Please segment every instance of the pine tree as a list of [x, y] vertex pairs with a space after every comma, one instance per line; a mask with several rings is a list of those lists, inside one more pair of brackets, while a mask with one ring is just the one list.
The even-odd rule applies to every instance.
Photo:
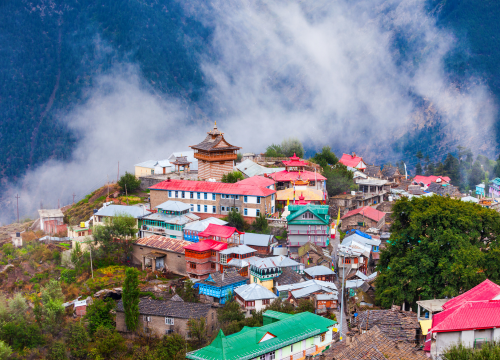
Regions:
[[418, 162], [415, 169], [415, 174], [418, 175], [422, 175], [423, 172], [422, 167], [420, 162]]
[[125, 312], [125, 320], [128, 331], [134, 331], [138, 328], [139, 312], [139, 296], [140, 292], [138, 286], [139, 282], [138, 277], [138, 271], [134, 268], [126, 268], [126, 277], [124, 282], [122, 299]]

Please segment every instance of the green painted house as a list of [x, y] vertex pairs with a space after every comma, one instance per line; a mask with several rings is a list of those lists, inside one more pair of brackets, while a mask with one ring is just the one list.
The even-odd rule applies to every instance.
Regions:
[[288, 228], [288, 245], [290, 252], [297, 253], [299, 248], [309, 242], [313, 243], [318, 246], [327, 247], [329, 243], [330, 229], [330, 216], [328, 215], [329, 205], [314, 205], [308, 204], [306, 205], [289, 205], [288, 209], [291, 213], [287, 216]]
[[263, 327], [244, 327], [240, 332], [225, 336], [221, 330], [216, 338], [210, 345], [198, 350], [186, 354], [186, 358], [197, 360], [248, 360], [252, 359], [265, 360], [296, 359], [303, 359], [307, 355], [316, 355], [328, 348], [332, 342], [332, 333], [337, 330], [334, 326], [337, 322], [308, 312], [293, 315], [272, 311], [266, 311], [263, 315]]

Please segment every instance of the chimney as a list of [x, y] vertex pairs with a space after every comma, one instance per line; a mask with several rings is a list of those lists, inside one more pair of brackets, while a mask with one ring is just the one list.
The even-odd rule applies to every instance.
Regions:
[[172, 179], [169, 177], [167, 177], [167, 181], [170, 181]]
[[354, 151], [352, 154], [352, 157], [356, 157], [356, 153]]

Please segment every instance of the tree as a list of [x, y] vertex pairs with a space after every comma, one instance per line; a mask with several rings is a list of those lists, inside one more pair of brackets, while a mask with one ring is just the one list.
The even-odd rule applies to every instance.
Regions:
[[277, 298], [265, 309], [267, 310], [271, 310], [291, 314], [295, 312], [295, 310], [294, 306], [290, 303]]
[[277, 144], [272, 144], [266, 148], [265, 156], [268, 157], [285, 157], [282, 150], [281, 145]]
[[441, 358], [444, 360], [469, 360], [500, 359], [500, 344], [497, 342], [487, 342], [481, 345], [480, 349], [475, 348], [471, 348], [463, 345], [462, 343], [453, 345], [449, 348], [443, 353]]
[[168, 336], [163, 336], [155, 351], [155, 357], [158, 359], [171, 359], [176, 360], [185, 359], [185, 350], [187, 346], [186, 342], [182, 336], [176, 333]]
[[112, 357], [112, 355], [125, 351], [125, 341], [123, 337], [116, 331], [103, 326], [99, 326], [95, 333], [95, 348], [91, 349], [91, 354], [95, 357], [100, 356], [107, 359]]
[[67, 355], [66, 354], [66, 348], [65, 344], [61, 341], [57, 341], [52, 344], [52, 345], [49, 350], [47, 359], [52, 360], [64, 360], [68, 359]]
[[323, 170], [322, 175], [327, 178], [326, 185], [327, 191], [329, 196], [333, 196], [349, 191], [354, 190], [357, 188], [354, 182], [353, 177], [353, 173], [347, 169], [345, 165], [338, 163], [332, 167], [328, 166], [324, 167]]
[[92, 305], [87, 306], [87, 310], [85, 318], [88, 322], [89, 332], [92, 336], [94, 334], [98, 327], [102, 326], [110, 329], [114, 329], [114, 322], [112, 316], [110, 312], [114, 309], [114, 302], [110, 299], [105, 300], [95, 299]]
[[499, 154], [497, 161], [496, 161], [493, 169], [493, 173], [495, 177], [500, 177], [500, 156]]
[[225, 306], [220, 308], [217, 310], [218, 322], [221, 324], [228, 323], [234, 321], [240, 321], [244, 319], [244, 314], [240, 310], [240, 306], [233, 297], [230, 301], [226, 301]]
[[300, 298], [296, 311], [297, 313], [304, 312], [308, 312], [315, 313], [315, 309], [314, 302], [313, 300], [301, 299]]
[[393, 221], [389, 245], [381, 253], [378, 269], [376, 292], [376, 301], [386, 308], [394, 304], [401, 304], [405, 301], [412, 304], [417, 300], [421, 300], [456, 296], [478, 284], [486, 278], [496, 281], [500, 279], [500, 264], [490, 260], [493, 255], [498, 253], [499, 245], [497, 238], [500, 233], [500, 214], [493, 210], [482, 207], [476, 204], [439, 196], [421, 198], [403, 199], [397, 201], [393, 207]]
[[185, 286], [178, 290], [178, 295], [186, 302], [198, 302], [198, 300], [196, 296], [196, 292], [194, 288], [194, 283], [189, 279], [185, 281], [184, 285]]
[[137, 190], [140, 186], [141, 184], [141, 180], [136, 178], [135, 175], [127, 172], [117, 181], [119, 186], [122, 191], [127, 191], [128, 194], [132, 193]]
[[245, 220], [244, 220], [242, 215], [233, 208], [228, 214], [225, 218], [225, 222], [226, 220], [228, 222], [227, 226], [236, 227], [239, 231], [243, 231], [245, 227]]
[[239, 180], [243, 180], [244, 179], [244, 175], [239, 171], [234, 171], [223, 175], [221, 181], [221, 182], [226, 183], [235, 183]]
[[323, 168], [324, 168], [328, 165], [335, 165], [338, 161], [338, 159], [329, 146], [324, 146], [319, 154], [317, 152], [311, 160], [318, 164]]
[[304, 156], [304, 149], [302, 144], [298, 138], [296, 138], [290, 137], [292, 138], [284, 139], [281, 144], [281, 149], [283, 153], [286, 157], [290, 157], [296, 154], [299, 158], [303, 158]]
[[481, 165], [479, 161], [476, 160], [473, 164], [469, 175], [469, 184], [471, 189], [475, 189], [476, 185], [481, 183], [481, 182], [484, 178], [484, 172]]
[[190, 337], [196, 339], [198, 346], [202, 346], [205, 342], [207, 333], [206, 320], [203, 316], [198, 319], [192, 319], [194, 318], [189, 319], [187, 324], [189, 329], [190, 335]]
[[444, 174], [438, 174], [441, 175], [445, 175], [450, 177], [451, 181], [451, 183], [456, 185], [459, 186], [461, 181], [460, 172], [460, 165], [458, 159], [454, 157], [451, 153], [449, 153], [446, 158], [443, 165], [444, 170]]
[[422, 175], [423, 171], [422, 167], [420, 162], [418, 162], [415, 169], [415, 174], [418, 175]]
[[236, 162], [241, 162], [242, 158], [242, 156], [243, 156], [241, 152], [239, 152], [238, 151], [237, 156]]
[[8, 359], [9, 357], [12, 353], [12, 349], [4, 342], [0, 340], [0, 359]]
[[52, 278], [43, 289], [42, 287], [41, 296], [42, 303], [43, 305], [41, 310], [42, 318], [42, 325], [48, 332], [54, 333], [58, 330], [61, 322], [64, 317], [64, 308], [62, 305], [64, 302], [64, 296], [59, 282]]
[[67, 331], [66, 336], [65, 342], [66, 346], [70, 352], [72, 358], [79, 359], [84, 359], [88, 352], [88, 348], [87, 350], [89, 340], [88, 338], [88, 334], [84, 326], [80, 322], [70, 324]]
[[139, 298], [140, 292], [138, 286], [139, 282], [138, 277], [139, 272], [134, 268], [126, 268], [126, 275], [123, 287], [123, 293], [122, 297], [123, 305], [125, 313], [125, 320], [128, 331], [134, 331], [138, 328], [139, 314]]
[[415, 156], [420, 160], [424, 157], [421, 151], [419, 150], [416, 154]]
[[116, 262], [128, 256], [132, 250], [130, 241], [115, 241], [116, 237], [120, 239], [126, 237], [133, 238], [137, 232], [136, 221], [132, 216], [124, 214], [120, 214], [113, 217], [112, 221], [108, 219], [103, 226], [96, 226], [93, 233], [94, 241], [100, 245], [93, 254], [97, 260], [104, 258], [113, 258]]
[[258, 233], [263, 234], [269, 234], [270, 230], [269, 229], [268, 222], [264, 215], [260, 213], [260, 216], [256, 218], [252, 224], [253, 229]]

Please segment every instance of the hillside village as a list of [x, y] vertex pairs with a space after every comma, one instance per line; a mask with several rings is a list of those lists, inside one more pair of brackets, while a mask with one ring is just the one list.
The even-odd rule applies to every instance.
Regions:
[[234, 134], [224, 134], [215, 124], [200, 143], [172, 153], [168, 158], [141, 162], [114, 183], [107, 184], [76, 203], [59, 209], [40, 209], [36, 220], [10, 227], [0, 251], [0, 359], [294, 359], [447, 359], [455, 344], [462, 343], [466, 348], [479, 349], [500, 338], [500, 285], [497, 237], [500, 232], [500, 178], [481, 183], [465, 193], [447, 175], [409, 175], [397, 166], [368, 164], [358, 153], [344, 154], [338, 159], [328, 148], [306, 160], [299, 145], [287, 154], [243, 154]]

